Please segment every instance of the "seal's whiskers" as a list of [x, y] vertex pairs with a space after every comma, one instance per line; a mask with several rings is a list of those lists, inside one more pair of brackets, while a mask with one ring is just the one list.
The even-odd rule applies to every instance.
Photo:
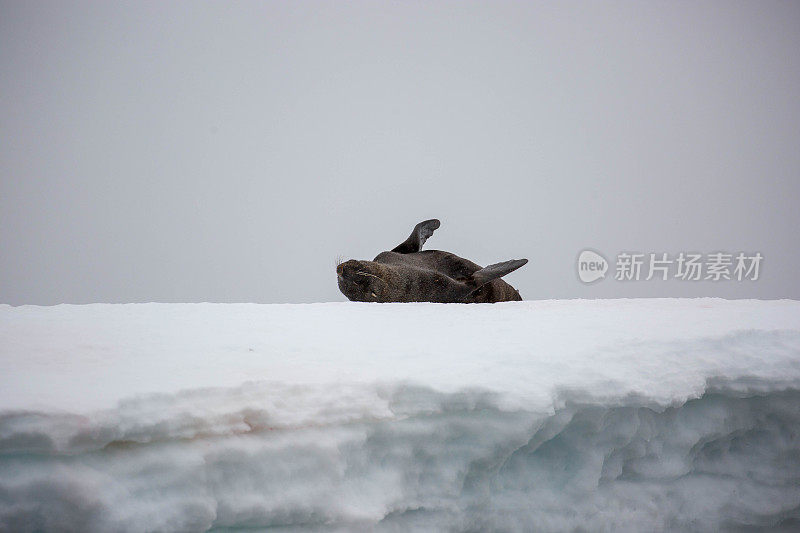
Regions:
[[367, 276], [373, 277], [382, 281], [384, 281], [383, 279], [376, 275], [361, 271], [358, 271], [357, 274]]

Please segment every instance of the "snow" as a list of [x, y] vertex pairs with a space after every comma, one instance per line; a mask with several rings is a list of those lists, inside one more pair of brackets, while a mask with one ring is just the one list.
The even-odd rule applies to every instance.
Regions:
[[213, 528], [268, 527], [316, 529], [571, 531], [575, 530], [714, 530], [744, 527], [792, 528], [800, 524], [800, 302], [787, 300], [651, 299], [516, 302], [490, 305], [335, 303], [295, 305], [213, 304], [151, 304], [0, 307], [0, 530], [66, 529], [88, 531], [208, 530]]

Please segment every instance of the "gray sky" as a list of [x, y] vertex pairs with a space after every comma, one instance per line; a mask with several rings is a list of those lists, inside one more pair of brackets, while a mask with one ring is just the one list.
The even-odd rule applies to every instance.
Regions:
[[[507, 278], [527, 299], [661, 296], [800, 297], [798, 232], [800, 215], [800, 3], [796, 2], [252, 2], [19, 2], [0, 1], [0, 302], [15, 304], [164, 301], [275, 302], [341, 301], [334, 270], [336, 257], [369, 259], [402, 241], [418, 221], [437, 216], [443, 223], [425, 248], [449, 250], [482, 264], [527, 256], [531, 263]], [[613, 277], [585, 286], [576, 277], [575, 257], [586, 247], [600, 251], [613, 263], [617, 252], [760, 252], [764, 257], [758, 282], [616, 281]]]

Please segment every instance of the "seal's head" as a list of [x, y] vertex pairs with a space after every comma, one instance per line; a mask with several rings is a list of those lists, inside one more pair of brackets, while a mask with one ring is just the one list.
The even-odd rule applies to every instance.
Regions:
[[389, 301], [384, 299], [392, 292], [388, 280], [392, 277], [386, 266], [370, 261], [349, 260], [338, 265], [336, 270], [337, 274], [338, 285], [341, 291], [349, 300], [367, 302]]

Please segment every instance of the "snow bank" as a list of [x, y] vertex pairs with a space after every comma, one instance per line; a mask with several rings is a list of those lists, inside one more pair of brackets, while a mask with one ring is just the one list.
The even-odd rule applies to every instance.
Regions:
[[146, 304], [0, 308], [0, 530], [154, 531], [273, 527], [315, 529], [568, 531], [572, 530], [713, 530], [768, 526], [791, 529], [800, 525], [800, 301], [650, 300], [551, 301], [480, 305], [334, 303], [305, 305]]

